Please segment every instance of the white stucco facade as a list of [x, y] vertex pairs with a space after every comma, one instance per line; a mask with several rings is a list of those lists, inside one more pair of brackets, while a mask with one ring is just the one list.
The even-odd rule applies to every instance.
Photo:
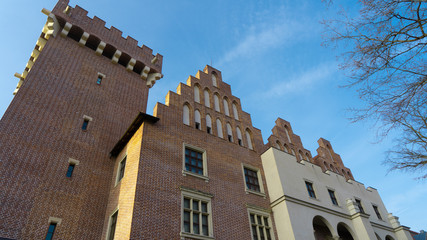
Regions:
[[[412, 240], [407, 227], [400, 226], [397, 218], [388, 213], [376, 189], [370, 187], [366, 188], [363, 184], [352, 180], [346, 181], [345, 177], [329, 171], [323, 172], [318, 165], [305, 161], [298, 162], [295, 156], [271, 147], [261, 155], [271, 204], [279, 239], [288, 240], [340, 239], [369, 240]], [[330, 235], [322, 237], [315, 237], [314, 223], [330, 230]], [[309, 197], [306, 182], [313, 187], [315, 197]], [[338, 204], [333, 204], [329, 190], [334, 193]], [[355, 199], [361, 202], [364, 212], [360, 212]], [[375, 213], [374, 206], [378, 209], [380, 216]], [[349, 233], [352, 237], [344, 237]]]

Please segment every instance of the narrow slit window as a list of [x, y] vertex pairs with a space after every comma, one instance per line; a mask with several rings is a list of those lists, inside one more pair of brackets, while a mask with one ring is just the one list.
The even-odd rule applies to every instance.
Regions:
[[96, 80], [97, 85], [101, 85], [102, 81], [105, 77], [105, 75], [101, 73], [98, 73], [97, 82]]
[[71, 163], [70, 163], [67, 170], [66, 177], [71, 178], [75, 167], [75, 164]]
[[53, 239], [54, 232], [56, 228], [56, 225], [58, 224], [54, 223], [50, 223], [47, 234], [46, 233], [46, 237], [45, 240], [49, 240]]
[[115, 231], [116, 227], [117, 219], [118, 215], [118, 211], [117, 211], [111, 216], [110, 221], [109, 232], [108, 236], [108, 240], [114, 240]]
[[126, 164], [126, 158], [128, 157], [126, 157], [120, 162], [118, 175], [117, 182], [120, 182], [123, 177], [124, 177]]
[[88, 125], [89, 123], [89, 119], [84, 119], [82, 126], [82, 130], [85, 130], [83, 131], [87, 130]]

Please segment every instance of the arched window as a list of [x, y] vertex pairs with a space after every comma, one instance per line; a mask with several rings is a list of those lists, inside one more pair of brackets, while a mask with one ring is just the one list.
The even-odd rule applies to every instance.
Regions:
[[284, 145], [284, 150], [286, 153], [290, 153], [289, 150], [288, 146], [285, 144]]
[[206, 127], [207, 133], [212, 134], [212, 123], [210, 115], [208, 115], [210, 114], [206, 115]]
[[215, 111], [220, 112], [220, 105], [219, 98], [217, 94], [214, 94], [214, 105]]
[[183, 123], [187, 125], [190, 125], [190, 111], [188, 106], [187, 104], [183, 106]]
[[326, 170], [330, 169], [329, 168], [328, 165], [326, 161], [324, 161], [324, 165]]
[[330, 166], [331, 171], [335, 172], [335, 169], [333, 165], [331, 163]]
[[233, 138], [231, 125], [228, 123], [225, 125], [227, 126], [227, 130], [228, 140], [231, 142], [233, 142]]
[[310, 157], [308, 153], [306, 153], [306, 157], [307, 161], [310, 161]]
[[225, 97], [223, 100], [224, 110], [224, 112], [226, 116], [230, 116], [229, 109], [228, 103], [229, 104], [227, 99]]
[[245, 130], [247, 140], [248, 146], [249, 149], [253, 150], [253, 148], [251, 134], [247, 128], [246, 131]]
[[214, 72], [212, 72], [212, 82], [213, 86], [217, 87], [217, 80], [216, 73]]
[[284, 126], [286, 135], [289, 142], [290, 144], [292, 142], [290, 136], [289, 131], [287, 126], [286, 125]]
[[296, 156], [295, 152], [291, 147], [291, 151], [292, 155]]
[[280, 141], [277, 140], [275, 146], [277, 147], [275, 148], [281, 149], [281, 145]]
[[299, 151], [299, 156], [300, 160], [305, 160], [301, 151]]
[[220, 120], [218, 119], [216, 119], [217, 131], [217, 133], [218, 137], [223, 138], [222, 124]]
[[197, 110], [195, 110], [195, 125], [196, 129], [202, 130], [201, 129], [201, 119], [200, 112]]
[[198, 86], [196, 85], [195, 84], [194, 91], [194, 101], [198, 103], [200, 103], [200, 90]]
[[236, 128], [236, 129], [238, 141], [238, 144], [241, 146], [243, 146], [242, 135], [239, 127]]
[[239, 120], [237, 108], [236, 104], [233, 102], [232, 106], [233, 110], [233, 114], [235, 119], [238, 120]]
[[210, 95], [208, 90], [206, 88], [204, 91], [204, 102], [206, 107], [210, 107]]

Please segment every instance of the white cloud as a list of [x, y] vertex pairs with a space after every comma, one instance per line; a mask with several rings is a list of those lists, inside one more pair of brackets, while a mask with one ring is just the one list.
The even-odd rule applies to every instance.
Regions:
[[337, 67], [335, 63], [324, 63], [316, 66], [306, 71], [297, 73], [294, 73], [290, 76], [284, 78], [286, 79], [281, 79], [279, 83], [271, 84], [271, 88], [263, 93], [264, 97], [279, 97], [283, 96], [287, 94], [299, 92], [306, 91], [311, 88], [317, 83], [321, 81], [325, 81], [329, 79], [333, 73], [337, 71]]
[[221, 66], [240, 58], [246, 58], [280, 47], [295, 43], [304, 38], [308, 38], [310, 34], [317, 30], [314, 26], [313, 21], [317, 21], [312, 19], [310, 20], [299, 17], [293, 16], [292, 12], [287, 11], [282, 8], [280, 8], [277, 14], [272, 14], [268, 15], [263, 19], [250, 26], [247, 34], [237, 41], [238, 43], [227, 52], [224, 55], [219, 61], [219, 65]]

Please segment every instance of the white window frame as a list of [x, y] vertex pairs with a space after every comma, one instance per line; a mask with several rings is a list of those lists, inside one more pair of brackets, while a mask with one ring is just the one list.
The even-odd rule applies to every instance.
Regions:
[[[125, 175], [127, 164], [128, 164], [127, 157], [127, 152], [123, 155], [124, 156], [120, 158], [120, 161], [118, 161], [117, 170], [116, 169], [115, 186], [116, 186], [122, 181], [126, 174]], [[119, 180], [120, 167], [123, 160], [124, 162], [124, 158], [125, 160], [126, 158], [125, 171], [122, 178], [120, 179]]]
[[108, 217], [108, 221], [106, 236], [106, 240], [109, 240], [110, 235], [111, 225], [112, 216], [117, 213], [117, 216], [115, 230], [115, 234], [117, 231], [116, 232], [117, 228], [117, 225], [119, 217], [118, 213], [119, 211], [119, 207], [117, 206]]
[[[187, 176], [187, 175], [203, 179], [207, 182], [209, 181], [207, 166], [207, 157], [206, 150], [203, 149], [183, 142], [182, 157], [182, 172], [183, 176]], [[194, 151], [196, 151], [202, 153], [203, 165], [203, 175], [202, 175], [188, 171], [186, 170], [185, 163], [185, 149], [188, 148]]]
[[[187, 237], [192, 239], [209, 240], [215, 239], [213, 235], [213, 228], [212, 213], [211, 200], [213, 196], [212, 194], [206, 193], [183, 187], [180, 187], [181, 193], [181, 228], [180, 235], [182, 238]], [[184, 231], [184, 197], [201, 201], [207, 202], [208, 213], [208, 215], [209, 236], [205, 236], [203, 235], [185, 232]], [[193, 227], [192, 220], [190, 220], [190, 229], [194, 228]], [[189, 218], [192, 219], [192, 213]], [[192, 230], [189, 231], [192, 232]]]
[[[265, 198], [265, 193], [262, 178], [261, 174], [260, 169], [244, 163], [242, 163], [242, 171], [243, 181], [246, 193], [247, 194], [253, 194], [261, 196]], [[244, 169], [246, 168], [250, 170], [258, 172], [257, 173], [258, 181], [260, 189], [260, 192], [255, 191], [248, 188], [246, 184], [246, 180], [245, 173]]]
[[[275, 238], [273, 226], [271, 219], [271, 216], [268, 210], [258, 207], [252, 206], [248, 206], [247, 208], [248, 214], [248, 218], [250, 229], [251, 235], [251, 239], [253, 240], [257, 240], [261, 239], [259, 237], [259, 230], [257, 227], [258, 236], [259, 239], [254, 239], [253, 238], [252, 225], [250, 217], [251, 214], [253, 214], [268, 218], [268, 226], [270, 230], [270, 235], [272, 240], [275, 240]], [[265, 238], [266, 240], [266, 235]]]

